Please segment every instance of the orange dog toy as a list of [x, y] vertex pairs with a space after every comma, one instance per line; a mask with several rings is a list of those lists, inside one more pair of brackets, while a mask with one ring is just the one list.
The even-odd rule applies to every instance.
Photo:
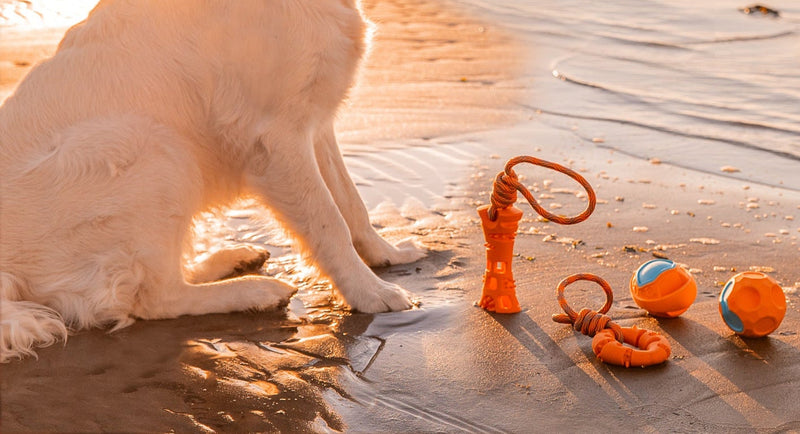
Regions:
[[767, 336], [778, 328], [785, 316], [787, 305], [784, 293], [780, 285], [766, 274], [759, 272], [746, 271], [735, 275], [725, 285], [719, 296], [719, 311], [725, 323], [731, 330], [744, 337], [755, 338]]
[[[610, 317], [606, 315], [613, 302], [613, 292], [609, 284], [603, 279], [598, 276], [586, 273], [572, 275], [562, 280], [557, 286], [557, 298], [565, 314], [559, 314], [553, 315], [553, 321], [572, 325], [575, 330], [589, 336], [593, 336], [592, 348], [597, 357], [603, 362], [626, 367], [635, 366], [644, 367], [664, 363], [672, 352], [668, 340], [658, 333], [634, 327], [621, 327], [612, 321]], [[576, 313], [568, 304], [564, 296], [566, 286], [580, 280], [586, 280], [598, 283], [603, 289], [606, 295], [606, 302], [601, 309], [597, 312], [585, 308]], [[626, 347], [623, 343], [637, 347], [636, 348]]]
[[[568, 225], [582, 222], [590, 216], [596, 206], [596, 196], [590, 184], [581, 175], [561, 165], [527, 156], [519, 156], [508, 161], [503, 172], [499, 173], [495, 179], [491, 199], [491, 204], [478, 208], [486, 241], [487, 263], [479, 306], [489, 311], [500, 313], [515, 313], [521, 310], [516, 295], [512, 267], [514, 241], [519, 222], [524, 212], [513, 206], [516, 201], [518, 191], [525, 197], [537, 213], [555, 223]], [[512, 167], [523, 162], [541, 166], [563, 173], [579, 182], [588, 193], [588, 204], [586, 210], [574, 218], [553, 214], [541, 207], [529, 191], [520, 182]]]
[[664, 259], [653, 259], [640, 266], [630, 279], [630, 289], [632, 297], [636, 304], [655, 316], [669, 318], [677, 317], [689, 309], [696, 297], [697, 289], [696, 282], [690, 273], [670, 260]]

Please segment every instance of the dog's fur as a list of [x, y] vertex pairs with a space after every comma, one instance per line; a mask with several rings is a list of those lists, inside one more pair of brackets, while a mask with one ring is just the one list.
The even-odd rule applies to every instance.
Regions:
[[67, 330], [109, 325], [119, 328], [131, 324], [135, 318], [149, 319], [279, 307], [295, 291], [288, 284], [259, 275], [205, 283], [195, 282], [262, 253], [245, 248], [217, 254], [188, 271], [182, 262], [193, 217], [200, 211], [230, 203], [244, 194], [258, 198], [283, 222], [351, 307], [366, 313], [410, 308], [410, 294], [378, 277], [367, 267], [412, 262], [425, 253], [410, 241], [391, 246], [372, 229], [365, 208], [345, 168], [333, 132], [334, 114], [350, 87], [366, 45], [367, 26], [354, 0], [103, 0], [86, 20], [68, 31], [53, 58], [35, 67], [0, 109], [0, 274], [2, 362], [34, 353], [33, 349], [66, 338]]

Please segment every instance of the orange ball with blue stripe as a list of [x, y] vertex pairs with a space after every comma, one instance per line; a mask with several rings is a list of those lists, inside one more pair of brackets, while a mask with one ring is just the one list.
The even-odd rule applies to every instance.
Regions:
[[632, 296], [637, 305], [646, 310], [653, 316], [669, 318], [676, 317], [687, 311], [696, 298], [697, 290], [696, 282], [690, 273], [672, 261], [665, 259], [654, 259], [641, 265], [633, 275], [630, 282], [630, 288]]

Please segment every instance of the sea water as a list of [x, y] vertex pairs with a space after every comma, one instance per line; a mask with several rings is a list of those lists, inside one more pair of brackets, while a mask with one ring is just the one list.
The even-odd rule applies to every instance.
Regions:
[[[800, 186], [800, 1], [774, 0], [764, 4], [779, 12], [778, 16], [758, 12], [748, 14], [742, 9], [753, 4], [740, 0], [634, 0], [612, 1], [574, 0], [552, 1], [511, 0], [458, 0], [473, 10], [475, 15], [490, 18], [514, 30], [527, 41], [532, 61], [527, 69], [533, 88], [526, 107], [540, 114], [539, 119], [559, 127], [579, 125], [599, 146], [607, 146], [644, 159], [654, 158], [688, 168], [728, 176], [733, 176], [797, 191]], [[747, 172], [735, 176], [735, 169]]]

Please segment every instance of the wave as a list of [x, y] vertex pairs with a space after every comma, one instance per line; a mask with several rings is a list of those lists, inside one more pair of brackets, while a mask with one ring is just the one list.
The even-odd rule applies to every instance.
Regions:
[[584, 115], [573, 113], [560, 112], [526, 104], [520, 104], [521, 107], [538, 113], [574, 119], [587, 120], [605, 122], [611, 122], [623, 125], [627, 125], [688, 138], [717, 142], [750, 150], [768, 153], [783, 158], [796, 161], [800, 161], [800, 156], [789, 152], [759, 147], [754, 145], [749, 142], [704, 134], [692, 133], [661, 125], [655, 124], [651, 124], [640, 121], [635, 121], [627, 119], [592, 115]]
[[[764, 76], [762, 80], [752, 80], [745, 76], [721, 75], [713, 72], [705, 73], [686, 65], [676, 66], [670, 63], [620, 56], [605, 57], [581, 53], [554, 62], [552, 76], [566, 83], [606, 93], [615, 98], [606, 100], [605, 105], [622, 114], [617, 119], [600, 119], [595, 116], [584, 116], [585, 108], [559, 104], [563, 108], [549, 111], [582, 119], [613, 121], [626, 124], [635, 124], [644, 128], [729, 144], [742, 148], [759, 150], [796, 161], [800, 159], [800, 116], [796, 109], [797, 99], [790, 84], [780, 89]], [[600, 81], [579, 78], [561, 69], [564, 63], [576, 61], [576, 70], [599, 76]], [[742, 137], [750, 136], [762, 143], [769, 143], [770, 147], [757, 144]], [[643, 110], [652, 121], [640, 121]], [[601, 68], [589, 69], [594, 65], [603, 64]], [[668, 125], [682, 125], [682, 128]]]
[[749, 35], [736, 35], [718, 38], [689, 40], [663, 41], [643, 39], [639, 39], [613, 34], [598, 32], [597, 35], [606, 39], [626, 44], [638, 45], [650, 47], [666, 48], [682, 50], [692, 50], [691, 46], [739, 42], [770, 40], [782, 38], [797, 35], [796, 31], [782, 31], [774, 33]]

